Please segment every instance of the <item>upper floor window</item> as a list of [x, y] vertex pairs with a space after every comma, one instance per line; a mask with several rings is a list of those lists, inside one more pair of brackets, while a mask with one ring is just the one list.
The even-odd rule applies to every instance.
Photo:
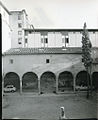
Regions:
[[22, 44], [22, 38], [18, 38], [18, 44]]
[[50, 63], [50, 60], [48, 59], [46, 59], [46, 63]]
[[9, 62], [11, 64], [13, 64], [13, 59], [10, 59]]
[[41, 43], [48, 43], [48, 36], [41, 36]]
[[25, 36], [29, 35], [28, 34], [28, 31], [25, 31]]
[[67, 36], [69, 35], [65, 36], [65, 42], [68, 43], [69, 43], [69, 36]]
[[48, 43], [48, 38], [45, 38], [45, 43]]
[[28, 41], [26, 37], [25, 39], [25, 43], [28, 43]]
[[22, 31], [18, 31], [18, 35], [22, 35]]
[[62, 41], [63, 47], [67, 47], [67, 46], [69, 43], [69, 36], [67, 35], [63, 35], [62, 37]]
[[22, 23], [18, 23], [18, 27], [21, 28], [22, 27]]
[[18, 20], [21, 20], [21, 15], [19, 14], [18, 16]]

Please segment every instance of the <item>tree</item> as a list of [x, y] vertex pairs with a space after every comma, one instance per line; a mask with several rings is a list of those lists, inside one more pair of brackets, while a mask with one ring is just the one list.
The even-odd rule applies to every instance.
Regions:
[[[91, 76], [91, 65], [92, 65], [91, 48], [92, 48], [92, 45], [89, 38], [88, 30], [86, 29], [86, 23], [84, 23], [84, 27], [83, 27], [83, 33], [82, 33], [82, 62], [84, 63], [84, 66], [85, 66], [87, 73], [87, 84], [88, 84], [88, 90], [87, 90], [87, 98], [89, 98], [89, 89], [91, 84], [89, 83], [89, 76], [88, 75], [90, 74], [90, 76]], [[91, 77], [90, 77], [90, 81], [91, 81]], [[88, 74], [88, 73], [90, 73]], [[92, 88], [92, 87], [91, 87]], [[92, 90], [91, 90], [92, 91]]]

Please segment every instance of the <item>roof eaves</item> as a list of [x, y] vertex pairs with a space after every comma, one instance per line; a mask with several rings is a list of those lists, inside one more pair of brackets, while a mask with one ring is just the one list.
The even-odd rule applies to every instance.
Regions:
[[8, 9], [4, 6], [4, 5], [0, 0], [0, 5], [4, 8], [9, 15], [11, 14]]

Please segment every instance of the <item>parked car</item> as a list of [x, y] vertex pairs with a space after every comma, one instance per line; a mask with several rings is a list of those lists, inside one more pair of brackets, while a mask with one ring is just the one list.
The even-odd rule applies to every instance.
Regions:
[[16, 91], [16, 87], [15, 87], [12, 85], [8, 85], [4, 88], [4, 92], [15, 92]]
[[87, 90], [89, 88], [86, 86], [77, 86], [74, 88], [78, 91]]

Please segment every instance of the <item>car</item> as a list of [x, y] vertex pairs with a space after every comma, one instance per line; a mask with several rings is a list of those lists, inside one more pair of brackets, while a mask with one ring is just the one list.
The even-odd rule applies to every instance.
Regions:
[[4, 92], [15, 92], [16, 91], [16, 87], [15, 87], [12, 85], [8, 85], [4, 88]]
[[88, 89], [87, 86], [76, 86], [75, 88], [77, 91], [86, 90]]

